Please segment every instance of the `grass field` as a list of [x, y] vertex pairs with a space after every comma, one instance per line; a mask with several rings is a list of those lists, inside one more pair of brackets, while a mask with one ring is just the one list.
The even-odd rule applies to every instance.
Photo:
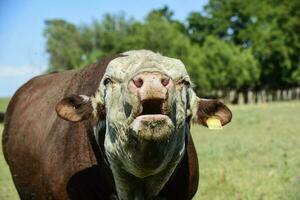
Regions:
[[[201, 174], [200, 185], [198, 192], [194, 199], [209, 200], [300, 200], [300, 102], [289, 102], [287, 103], [279, 103], [243, 106], [231, 106], [234, 116], [232, 123], [227, 126], [221, 131], [212, 131], [202, 127], [194, 126], [192, 131], [199, 157]], [[18, 199], [12, 183], [8, 168], [0, 151], [0, 200], [6, 200]], [[0, 134], [4, 126], [0, 125]]]
[[6, 109], [8, 104], [9, 98], [0, 98], [0, 112], [5, 112]]
[[228, 199], [246, 199], [260, 200], [264, 199], [273, 200], [300, 200], [300, 194], [300, 102], [291, 102], [287, 103], [279, 103], [248, 106], [236, 106], [232, 107], [234, 117], [232, 123], [225, 127], [223, 131], [212, 131], [199, 127], [194, 127], [192, 130], [197, 149], [200, 162], [201, 178], [199, 191], [195, 199], [205, 199], [209, 200]]
[[[18, 199], [18, 196], [12, 181], [10, 173], [7, 165], [4, 159], [2, 152], [2, 142], [0, 144], [0, 200], [13, 200]], [[9, 99], [10, 98], [0, 98], [0, 112], [5, 112]], [[2, 136], [3, 124], [0, 124], [0, 134], [1, 142], [2, 140]]]

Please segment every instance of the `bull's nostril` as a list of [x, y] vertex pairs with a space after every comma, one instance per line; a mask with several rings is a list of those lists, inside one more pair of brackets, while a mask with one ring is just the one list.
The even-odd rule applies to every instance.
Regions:
[[140, 78], [136, 79], [133, 79], [133, 82], [134, 84], [137, 88], [141, 88], [143, 84], [143, 80]]
[[170, 79], [168, 78], [163, 78], [161, 81], [161, 82], [163, 86], [167, 86], [169, 83]]

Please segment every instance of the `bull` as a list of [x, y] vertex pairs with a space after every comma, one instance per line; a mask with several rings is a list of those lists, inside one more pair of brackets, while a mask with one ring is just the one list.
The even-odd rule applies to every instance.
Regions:
[[163, 56], [157, 53], [145, 50], [135, 50], [126, 52], [90, 65], [83, 69], [49, 74], [35, 77], [22, 86], [15, 94], [9, 104], [6, 115], [3, 137], [3, 151], [11, 172], [14, 183], [21, 199], [123, 199], [191, 199], [197, 191], [199, 175], [198, 168], [198, 160], [190, 131], [191, 121], [207, 126], [206, 122], [209, 117], [217, 118], [224, 125], [230, 122], [232, 114], [224, 104], [217, 100], [208, 100], [197, 97], [191, 86], [191, 81], [184, 65], [180, 60]]

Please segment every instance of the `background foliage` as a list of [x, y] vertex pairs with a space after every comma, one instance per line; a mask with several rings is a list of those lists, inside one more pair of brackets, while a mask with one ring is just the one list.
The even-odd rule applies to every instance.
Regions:
[[47, 39], [47, 51], [50, 56], [49, 71], [58, 71], [83, 67], [104, 57], [132, 49], [149, 49], [173, 57], [179, 58], [184, 61], [194, 81], [197, 92], [205, 96], [213, 96], [218, 91], [227, 92], [231, 90], [238, 92], [246, 92], [250, 90], [260, 90], [264, 89], [271, 90], [295, 87], [300, 86], [300, 1], [296, 0], [283, 1], [273, 0], [255, 0], [251, 1], [235, 0], [210, 0], [205, 7], [204, 12], [191, 12], [185, 21], [178, 21], [173, 19], [173, 13], [167, 6], [151, 11], [143, 21], [128, 19], [123, 15], [114, 15], [108, 14], [100, 21], [94, 20], [91, 24], [75, 25], [63, 20], [55, 19], [47, 21], [44, 34]]

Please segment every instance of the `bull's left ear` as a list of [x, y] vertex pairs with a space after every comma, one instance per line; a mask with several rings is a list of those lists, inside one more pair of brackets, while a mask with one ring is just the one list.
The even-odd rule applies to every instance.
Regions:
[[210, 118], [214, 118], [218, 119], [221, 123], [222, 127], [223, 126], [230, 122], [232, 117], [232, 113], [228, 107], [220, 101], [219, 100], [199, 99], [198, 101], [197, 108], [197, 112], [194, 120], [198, 123], [205, 126], [209, 126], [207, 124], [207, 120]]
[[78, 122], [87, 119], [91, 116], [93, 112], [93, 108], [89, 97], [84, 95], [72, 95], [70, 96], [65, 98], [58, 102], [55, 108], [57, 113], [59, 117], [68, 121], [74, 122]]

